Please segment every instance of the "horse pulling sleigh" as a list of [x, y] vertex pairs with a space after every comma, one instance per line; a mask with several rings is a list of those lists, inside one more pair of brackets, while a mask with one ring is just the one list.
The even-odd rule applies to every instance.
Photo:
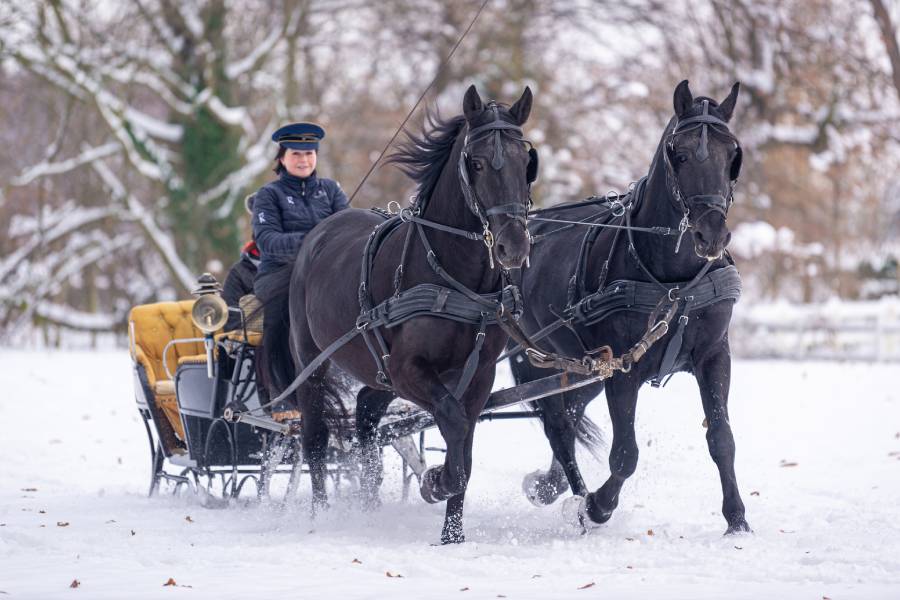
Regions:
[[[146, 357], [135, 350], [139, 405], [146, 422], [156, 424], [156, 442], [149, 426], [154, 468], [153, 491], [161, 477], [189, 486], [218, 479], [223, 496], [236, 496], [251, 478], [263, 496], [275, 472], [290, 471], [288, 492], [294, 492], [305, 462], [311, 480], [313, 511], [327, 507], [326, 479], [355, 478], [363, 507], [376, 508], [382, 476], [381, 447], [391, 443], [403, 457], [405, 487], [414, 473], [426, 502], [448, 502], [441, 542], [463, 542], [462, 508], [472, 464], [472, 443], [476, 421], [487, 417], [542, 418], [554, 458], [550, 471], [526, 477], [525, 489], [533, 503], [550, 503], [570, 486], [577, 518], [584, 526], [609, 520], [624, 482], [635, 469], [634, 410], [639, 385], [681, 369], [695, 373], [707, 415], [709, 448], [721, 474], [728, 532], [749, 531], [733, 474], [734, 444], [727, 416], [728, 367], [727, 328], [741, 282], [725, 250], [729, 237], [726, 219], [741, 161], [740, 147], [728, 127], [739, 87], [722, 102], [692, 97], [685, 81], [674, 91], [675, 114], [666, 129], [649, 173], [626, 196], [598, 199], [532, 212], [530, 188], [537, 175], [538, 155], [522, 134], [533, 100], [529, 89], [511, 106], [482, 101], [473, 86], [465, 93], [463, 115], [446, 121], [430, 117], [431, 130], [403, 145], [391, 159], [419, 185], [414, 203], [394, 213], [348, 209], [325, 220], [308, 235], [280, 295], [284, 327], [273, 328], [260, 346], [249, 332], [215, 335], [227, 312], [214, 293], [203, 293], [193, 306], [194, 324], [204, 335], [188, 334], [168, 390], [149, 377]], [[574, 441], [585, 432], [584, 407], [605, 387], [613, 425], [609, 480], [595, 492], [588, 492], [575, 460]], [[446, 444], [444, 464], [425, 468], [421, 434], [437, 426]], [[508, 343], [517, 386], [491, 394], [496, 362]], [[254, 359], [263, 353], [275, 398], [261, 405], [255, 393]], [[295, 423], [276, 423], [265, 414], [268, 406], [292, 402], [303, 416]], [[352, 415], [340, 399], [347, 377], [361, 385]], [[388, 411], [397, 396], [417, 406], [414, 410]], [[494, 411], [527, 402], [530, 409], [511, 413]], [[179, 474], [165, 474], [164, 462], [183, 467]], [[179, 440], [186, 452], [174, 455]], [[133, 328], [134, 347], [142, 336]]]

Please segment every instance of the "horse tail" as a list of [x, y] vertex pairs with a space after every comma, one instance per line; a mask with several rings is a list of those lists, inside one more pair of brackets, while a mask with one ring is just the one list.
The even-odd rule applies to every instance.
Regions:
[[586, 414], [582, 414], [576, 425], [576, 440], [599, 462], [603, 462], [606, 457], [602, 454], [605, 447], [605, 442], [601, 428], [591, 419]]
[[344, 401], [351, 393], [352, 383], [346, 375], [332, 364], [327, 363], [318, 370], [313, 383], [313, 393], [317, 394], [322, 404], [323, 417], [331, 433], [338, 439], [340, 444], [351, 441], [355, 428], [351, 415]]
[[[605, 442], [601, 428], [592, 420], [584, 414], [584, 406], [580, 406], [580, 418], [576, 418], [576, 441], [580, 444], [595, 458], [601, 463], [604, 459], [602, 453], [605, 448]], [[531, 365], [523, 353], [520, 352], [510, 357], [510, 365], [516, 386], [537, 379], [544, 375]], [[541, 407], [538, 401], [530, 401], [529, 405], [532, 410], [537, 410]], [[514, 348], [515, 344], [510, 340], [506, 350]]]

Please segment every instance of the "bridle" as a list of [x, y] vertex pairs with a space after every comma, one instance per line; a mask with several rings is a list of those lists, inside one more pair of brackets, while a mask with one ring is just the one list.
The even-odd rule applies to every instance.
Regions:
[[[697, 223], [711, 212], [718, 212], [725, 218], [730, 207], [734, 201], [734, 190], [739, 176], [742, 159], [742, 149], [736, 137], [730, 132], [727, 122], [709, 113], [709, 99], [702, 99], [702, 114], [680, 120], [674, 126], [665, 143], [664, 156], [666, 176], [676, 207], [683, 215], [678, 228], [679, 234], [674, 253], [678, 253], [684, 233], [691, 227], [689, 219], [690, 207], [699, 205], [705, 207], [702, 213], [693, 220]], [[672, 160], [675, 149], [675, 138], [679, 135], [700, 129], [700, 138], [693, 156], [700, 162], [705, 162], [709, 157], [708, 139], [710, 126], [718, 133], [726, 137], [735, 145], [736, 155], [731, 167], [729, 188], [727, 197], [717, 194], [699, 194], [685, 197], [681, 190]]]
[[[461, 188], [468, 208], [480, 221], [482, 228], [481, 238], [488, 249], [491, 268], [493, 268], [493, 249], [495, 234], [491, 231], [488, 216], [503, 215], [509, 218], [495, 235], [499, 236], [510, 223], [519, 222], [530, 237], [527, 226], [527, 214], [532, 205], [531, 185], [537, 177], [538, 159], [537, 152], [530, 141], [524, 138], [521, 127], [500, 119], [499, 108], [497, 102], [491, 101], [486, 105], [493, 115], [493, 119], [487, 123], [471, 129], [466, 133], [458, 163], [458, 171]], [[495, 206], [485, 209], [470, 181], [468, 169], [470, 146], [475, 142], [493, 135], [493, 154], [490, 164], [492, 169], [499, 171], [505, 164], [501, 135], [506, 135], [515, 140], [529, 145], [529, 161], [525, 171], [528, 190], [527, 204], [513, 202]]]

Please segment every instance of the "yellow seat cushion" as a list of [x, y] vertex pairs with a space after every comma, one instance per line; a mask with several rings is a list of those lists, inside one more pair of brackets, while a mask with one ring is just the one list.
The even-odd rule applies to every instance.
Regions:
[[166, 360], [170, 371], [173, 375], [181, 358], [202, 355], [205, 362], [205, 349], [202, 341], [195, 341], [173, 344], [164, 358], [163, 353], [167, 344], [176, 339], [202, 338], [202, 332], [195, 327], [191, 319], [191, 310], [195, 300], [185, 300], [173, 302], [163, 302], [136, 306], [130, 311], [128, 319], [129, 323], [130, 346], [134, 361], [144, 366], [150, 387], [154, 394], [158, 406], [169, 422], [177, 437], [183, 441], [185, 437], [182, 421], [179, 414], [173, 381], [169, 379], [163, 361]]

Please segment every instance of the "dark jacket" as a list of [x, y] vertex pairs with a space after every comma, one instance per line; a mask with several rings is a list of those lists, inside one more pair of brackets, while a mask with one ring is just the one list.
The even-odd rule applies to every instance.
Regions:
[[302, 179], [284, 172], [279, 179], [264, 186], [257, 192], [253, 208], [254, 213], [252, 221], [254, 237], [261, 252], [261, 261], [258, 272], [260, 276], [293, 262], [306, 235], [316, 225], [330, 215], [348, 207], [350, 203], [337, 181], [317, 177], [315, 171], [310, 177]]
[[[232, 266], [225, 280], [221, 296], [229, 307], [238, 307], [240, 298], [247, 294], [253, 293], [254, 281], [260, 260], [260, 253], [255, 243], [251, 241], [244, 246], [240, 260]], [[225, 332], [241, 328], [241, 319], [238, 313], [229, 311], [229, 316], [225, 328]]]

